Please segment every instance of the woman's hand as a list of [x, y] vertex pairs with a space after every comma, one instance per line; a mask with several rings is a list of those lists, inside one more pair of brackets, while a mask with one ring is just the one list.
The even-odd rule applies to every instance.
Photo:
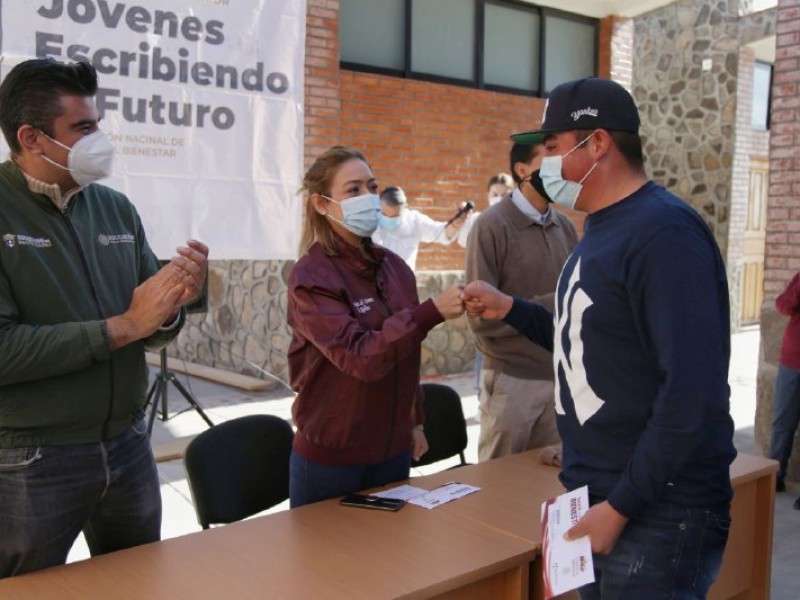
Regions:
[[461, 296], [463, 286], [454, 283], [441, 294], [432, 299], [439, 312], [445, 320], [456, 318], [462, 315], [464, 311], [464, 305]]
[[412, 428], [412, 434], [411, 455], [414, 461], [418, 460], [430, 449], [422, 427], [421, 425]]

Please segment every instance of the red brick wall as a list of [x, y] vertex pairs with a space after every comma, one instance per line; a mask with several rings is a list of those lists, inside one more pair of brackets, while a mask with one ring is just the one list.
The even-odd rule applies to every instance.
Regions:
[[598, 77], [612, 79], [630, 90], [632, 83], [633, 37], [633, 20], [613, 15], [602, 18], [599, 23], [598, 48]]
[[305, 144], [304, 153], [306, 167], [310, 165], [317, 156], [339, 141], [340, 134], [340, 122], [339, 39], [338, 19], [339, 15], [339, 0], [307, 0], [305, 75], [304, 126]]
[[[350, 144], [365, 153], [381, 186], [398, 185], [405, 189], [411, 205], [438, 220], [447, 220], [464, 200], [473, 200], [478, 210], [486, 209], [486, 183], [490, 177], [500, 171], [508, 172], [509, 134], [539, 126], [544, 103], [542, 99], [378, 75], [339, 70], [338, 0], [307, 0], [305, 91], [305, 161], [307, 166], [322, 152], [334, 144]], [[464, 269], [464, 250], [458, 245], [422, 244], [417, 264], [418, 270]], [[610, 61], [610, 36], [601, 33], [601, 60]], [[583, 218], [571, 214], [580, 231]], [[614, 25], [608, 18], [602, 22]]]
[[[486, 208], [486, 184], [490, 176], [500, 171], [508, 172], [509, 134], [535, 127], [539, 124], [544, 102], [539, 99], [385, 76], [345, 71], [341, 74], [341, 142], [360, 148], [365, 153], [381, 186], [398, 185], [405, 189], [410, 205], [437, 220], [446, 221], [464, 200], [472, 200], [479, 211]], [[417, 265], [418, 270], [464, 269], [464, 250], [458, 245], [423, 244], [421, 248]]]
[[598, 76], [602, 78], [610, 78], [611, 74], [612, 54], [611, 47], [614, 31], [614, 25], [617, 17], [613, 16], [608, 16], [600, 19], [598, 37], [599, 41], [598, 54], [598, 62], [597, 66], [598, 72]]
[[776, 30], [776, 61], [774, 67], [771, 132], [770, 141], [770, 178], [767, 223], [767, 238], [765, 268], [765, 298], [774, 298], [800, 268], [800, 150], [800, 46], [800, 0], [779, 0]]

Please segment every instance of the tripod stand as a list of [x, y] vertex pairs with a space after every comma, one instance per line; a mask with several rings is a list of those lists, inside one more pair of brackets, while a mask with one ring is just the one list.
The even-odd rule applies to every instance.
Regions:
[[168, 395], [168, 383], [172, 383], [189, 404], [211, 428], [215, 426], [199, 404], [180, 382], [175, 375], [167, 366], [167, 352], [165, 347], [160, 350], [160, 369], [148, 393], [145, 406], [147, 407], [151, 402], [148, 426], [148, 436], [151, 435], [159, 402], [161, 403], [161, 421], [170, 419], [167, 411]]

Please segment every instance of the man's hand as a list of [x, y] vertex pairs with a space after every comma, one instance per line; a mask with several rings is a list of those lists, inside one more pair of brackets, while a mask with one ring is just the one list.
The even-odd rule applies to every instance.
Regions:
[[592, 552], [599, 554], [609, 554], [613, 549], [629, 519], [616, 511], [608, 502], [604, 501], [593, 506], [587, 512], [565, 535], [566, 540], [576, 539], [589, 534]]
[[106, 323], [110, 347], [114, 350], [151, 335], [176, 312], [177, 303], [185, 289], [185, 284], [176, 274], [173, 266], [167, 264], [155, 274], [137, 287], [133, 292], [131, 303], [127, 311], [121, 315], [109, 318]]
[[134, 290], [130, 306], [124, 314], [107, 319], [107, 333], [111, 349], [115, 350], [136, 341], [150, 336], [161, 326], [174, 320], [181, 306], [191, 301], [201, 293], [205, 279], [208, 248], [200, 242], [191, 239], [186, 245], [177, 249], [178, 255], [172, 258], [170, 262]]
[[198, 297], [203, 288], [207, 271], [207, 259], [209, 252], [207, 245], [195, 240], [189, 240], [186, 246], [177, 247], [178, 255], [172, 258], [169, 265], [174, 268], [175, 275], [183, 282], [184, 290], [176, 304], [179, 308]]
[[486, 319], [493, 319], [497, 320], [502, 319], [508, 314], [513, 304], [513, 298], [499, 291], [489, 284], [483, 281], [474, 281], [467, 285], [462, 292], [461, 297], [465, 304], [467, 315], [470, 317], [480, 317]]

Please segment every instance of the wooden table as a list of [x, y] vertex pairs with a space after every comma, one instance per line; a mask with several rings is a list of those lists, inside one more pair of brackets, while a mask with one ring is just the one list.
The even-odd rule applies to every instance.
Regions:
[[20, 598], [41, 600], [103, 598], [124, 599], [243, 599], [252, 598], [299, 599], [428, 599], [527, 599], [529, 565], [537, 553], [533, 544], [447, 512], [410, 506], [396, 513], [341, 507], [336, 500], [283, 512], [0, 581], [0, 597], [4, 600]]
[[[544, 594], [542, 578], [540, 508], [543, 501], [566, 492], [558, 479], [559, 468], [541, 464], [539, 460], [540, 450], [533, 450], [525, 453], [507, 456], [476, 465], [472, 465], [413, 479], [411, 484], [427, 489], [455, 480], [480, 487], [481, 491], [449, 503], [437, 509], [457, 516], [484, 524], [492, 528], [529, 541], [536, 546], [536, 557], [530, 564], [529, 583], [529, 598], [539, 600]], [[557, 597], [563, 600], [578, 599], [578, 593], [572, 592]]]
[[[445, 505], [438, 509], [463, 518], [472, 520], [532, 542], [537, 548], [537, 560], [532, 564], [530, 578], [530, 598], [541, 598], [541, 563], [538, 553], [541, 547], [540, 506], [543, 500], [565, 492], [557, 479], [558, 469], [538, 462], [539, 450], [529, 452], [414, 479], [413, 484], [428, 490], [453, 480], [481, 487], [481, 491]], [[711, 600], [735, 598], [760, 599], [769, 598], [772, 545], [773, 514], [777, 461], [740, 453], [730, 467], [734, 496], [731, 509], [733, 522], [720, 573], [709, 594]]]
[[708, 596], [709, 600], [719, 600], [733, 598], [738, 600], [751, 599], [768, 599], [770, 594], [775, 488], [778, 463], [770, 459], [740, 453], [730, 468], [734, 496], [731, 507], [732, 525], [720, 573]]
[[[538, 463], [538, 450], [414, 479], [409, 483], [428, 489], [453, 480], [482, 487], [481, 491], [429, 511], [412, 505], [396, 513], [340, 507], [336, 500], [320, 503], [34, 573], [0, 581], [0, 597], [43, 600], [79, 598], [150, 599], [216, 598], [347, 599], [469, 599], [542, 598], [541, 582], [539, 509], [542, 501], [564, 491], [557, 479], [558, 469]], [[776, 462], [741, 454], [730, 468], [734, 492], [732, 511], [734, 520], [719, 579], [711, 590], [710, 598], [768, 598], [769, 589]]]

